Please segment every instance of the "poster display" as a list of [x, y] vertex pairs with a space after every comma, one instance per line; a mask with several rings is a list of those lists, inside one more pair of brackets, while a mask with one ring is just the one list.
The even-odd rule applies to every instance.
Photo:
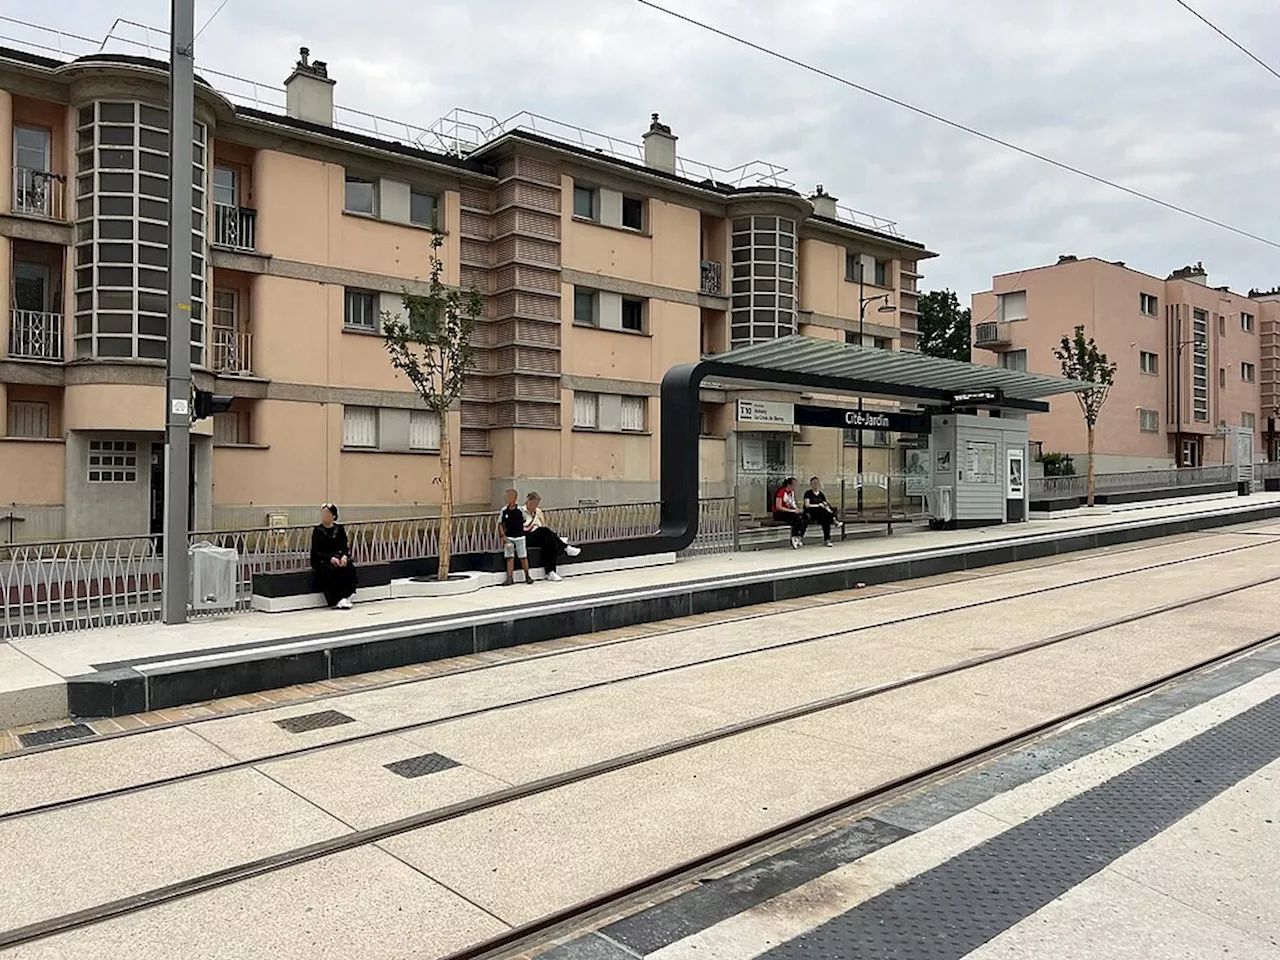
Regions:
[[993, 484], [997, 482], [996, 467], [997, 444], [993, 442], [977, 441], [968, 440], [966, 446], [965, 481], [973, 483], [988, 483]]
[[1012, 448], [1007, 451], [1008, 458], [1007, 465], [1007, 498], [1011, 500], [1022, 500], [1024, 496], [1024, 451], [1020, 448]]

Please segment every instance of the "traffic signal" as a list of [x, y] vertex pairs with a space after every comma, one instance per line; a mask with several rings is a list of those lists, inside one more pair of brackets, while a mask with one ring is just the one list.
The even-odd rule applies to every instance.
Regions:
[[234, 398], [230, 396], [216, 395], [210, 392], [197, 389], [193, 391], [192, 422], [207, 418], [219, 413], [226, 412], [231, 406]]

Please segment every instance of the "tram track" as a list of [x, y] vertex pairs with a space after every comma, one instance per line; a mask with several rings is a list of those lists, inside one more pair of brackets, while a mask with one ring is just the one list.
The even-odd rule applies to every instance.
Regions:
[[[28, 817], [64, 810], [287, 760], [293, 760], [401, 734], [420, 731], [447, 724], [642, 680], [885, 628], [918, 622], [1191, 563], [1205, 561], [1269, 545], [1263, 541], [1146, 565], [923, 612], [823, 632], [581, 684], [418, 721], [381, 728], [322, 743], [235, 760], [223, 764], [0, 812], [0, 824]], [[458, 670], [405, 683], [426, 684], [464, 674], [642, 641], [650, 641], [692, 631], [713, 629], [746, 620], [786, 617], [825, 607], [860, 603], [872, 597], [854, 597], [794, 610], [764, 612], [711, 624], [684, 626], [631, 638], [613, 640]], [[62, 749], [91, 746], [105, 737], [55, 745]], [[175, 726], [192, 726], [228, 717], [211, 717]], [[21, 752], [0, 759], [0, 770], [4, 762], [30, 755]], [[147, 734], [161, 727], [126, 732], [130, 735]], [[1248, 589], [1258, 584], [1248, 583], [1230, 590]], [[1004, 571], [987, 576], [1009, 575], [1019, 571]], [[353, 696], [368, 692], [363, 688], [346, 695]], [[1089, 558], [1074, 558], [1071, 562], [1085, 563]], [[938, 589], [941, 585], [936, 584], [916, 589]], [[876, 596], [897, 596], [906, 590]], [[342, 694], [324, 700], [341, 700]]]
[[[454, 820], [732, 738], [992, 664], [1007, 661], [1103, 631], [1182, 610], [1280, 581], [1280, 574], [1255, 579], [965, 659], [897, 679], [861, 687], [663, 743], [352, 832], [1, 932], [0, 949], [51, 937], [396, 837], [428, 826]], [[810, 827], [824, 818], [917, 786], [1000, 749], [1087, 714], [1134, 697], [1176, 679], [1239, 656], [1276, 640], [1274, 632], [1089, 704], [952, 758], [861, 792], [782, 825], [729, 844], [708, 855], [663, 870], [602, 897], [565, 909], [454, 955], [461, 960], [512, 947], [520, 941], [586, 915], [689, 870], [706, 868], [715, 858], [741, 854], [752, 845], [778, 839], [781, 831]]]

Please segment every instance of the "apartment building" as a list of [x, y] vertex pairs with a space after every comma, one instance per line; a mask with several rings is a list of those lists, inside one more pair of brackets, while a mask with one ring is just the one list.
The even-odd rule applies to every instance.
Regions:
[[[444, 429], [455, 442], [453, 487], [459, 510], [488, 508], [508, 485], [539, 489], [549, 505], [657, 499], [659, 470], [658, 389], [666, 370], [701, 356], [795, 332], [895, 349], [915, 348], [918, 262], [933, 255], [886, 224], [850, 214], [821, 188], [808, 198], [790, 187], [703, 175], [677, 155], [677, 137], [655, 115], [634, 158], [511, 125], [455, 149], [389, 140], [335, 122], [334, 77], [305, 51], [286, 82], [283, 111], [242, 106], [198, 80], [194, 145], [191, 356], [197, 387], [236, 398], [230, 411], [193, 428], [192, 517], [198, 529], [309, 522], [320, 502], [340, 502], [348, 517], [431, 513], [439, 498], [437, 449]], [[23, 540], [158, 532], [163, 494], [168, 129], [165, 64], [143, 58], [96, 55], [67, 62], [0, 48], [0, 166], [12, 171], [12, 189], [0, 194], [0, 284], [11, 294], [0, 335], [0, 499]], [[475, 365], [458, 408], [439, 423], [390, 365], [379, 333], [382, 315], [401, 312], [401, 295], [426, 291], [433, 230], [443, 234], [443, 279], [484, 295]], [[844, 462], [840, 437], [737, 431], [733, 393], [710, 388], [703, 395], [702, 481], [709, 495], [726, 492], [744, 471]], [[889, 470], [898, 452], [888, 437], [867, 435], [867, 469]], [[859, 327], [860, 305], [877, 300]]]
[[[1244, 295], [1211, 285], [1202, 264], [1180, 268], [1163, 279], [1136, 271], [1122, 263], [1064, 255], [1056, 264], [994, 276], [992, 289], [972, 296], [974, 361], [1058, 375], [1061, 369], [1053, 349], [1080, 324], [1117, 366], [1115, 384], [1100, 415], [1096, 436], [1096, 465], [1100, 473], [1231, 462], [1230, 433], [1245, 428], [1253, 431], [1256, 456], [1264, 455], [1269, 417], [1277, 417], [1276, 360], [1277, 326], [1280, 322], [1280, 291]], [[1041, 442], [1043, 451], [1070, 454], [1082, 470], [1087, 464], [1085, 426], [1076, 405], [1058, 404], [1031, 422], [1032, 440]]]

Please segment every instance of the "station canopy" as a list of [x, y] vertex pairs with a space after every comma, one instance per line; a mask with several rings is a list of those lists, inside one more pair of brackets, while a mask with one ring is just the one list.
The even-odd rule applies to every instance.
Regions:
[[1097, 384], [973, 363], [868, 347], [800, 335], [791, 335], [707, 357], [700, 365], [709, 379], [814, 387], [845, 394], [946, 403], [957, 402], [963, 395], [989, 393], [1001, 398], [998, 402], [975, 404], [1046, 411], [1045, 397], [1094, 390]]

